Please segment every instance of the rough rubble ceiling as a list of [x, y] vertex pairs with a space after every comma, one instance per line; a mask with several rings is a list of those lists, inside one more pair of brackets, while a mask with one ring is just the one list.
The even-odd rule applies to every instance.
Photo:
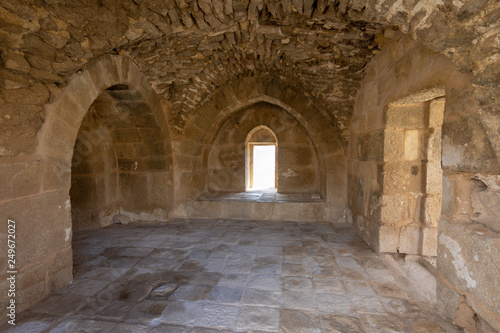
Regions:
[[172, 36], [139, 42], [122, 50], [133, 58], [147, 76], [156, 91], [171, 103], [170, 109], [170, 119], [179, 129], [192, 112], [210, 98], [210, 94], [219, 87], [241, 76], [258, 75], [266, 75], [278, 77], [292, 86], [304, 91], [305, 95], [312, 98], [319, 109], [325, 112], [346, 136], [355, 96], [367, 62], [373, 57], [377, 49], [374, 37], [382, 32], [382, 28], [377, 24], [367, 24], [337, 23], [337, 28], [326, 29], [324, 25], [333, 26], [333, 22], [329, 21], [321, 25], [316, 22], [310, 22], [292, 26], [272, 25], [262, 21], [243, 25], [235, 22], [231, 27], [210, 33], [198, 30], [191, 34], [177, 33]]
[[[494, 34], [498, 19], [497, 4], [495, 0], [455, 2], [445, 1], [441, 7], [438, 1], [351, 0], [45, 0], [3, 0], [0, 9], [0, 47], [4, 68], [0, 68], [0, 86], [7, 89], [30, 88], [34, 82], [41, 82], [50, 92], [50, 100], [54, 99], [69, 77], [91, 59], [106, 53], [130, 54], [146, 74], [156, 91], [171, 102], [170, 119], [178, 126], [221, 85], [247, 75], [275, 76], [298, 88], [322, 111], [332, 116], [332, 121], [338, 128], [345, 145], [353, 104], [353, 99], [366, 64], [377, 51], [378, 42], [384, 43], [383, 32], [390, 22], [435, 50], [449, 55], [458, 66], [466, 70], [483, 70], [489, 63], [493, 69], [480, 84], [494, 90], [488, 80], [495, 77], [496, 51], [495, 40], [486, 36]], [[468, 45], [476, 37], [479, 52], [470, 50]], [[486, 91], [485, 96], [496, 96]]]

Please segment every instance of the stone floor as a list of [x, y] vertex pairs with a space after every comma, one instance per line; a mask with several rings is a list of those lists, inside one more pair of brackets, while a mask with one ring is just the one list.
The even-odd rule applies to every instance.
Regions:
[[101, 230], [74, 233], [75, 279], [73, 283], [20, 314], [15, 328], [6, 325], [0, 326], [0, 331], [21, 332], [279, 332], [459, 332], [454, 327], [436, 314], [431, 303], [414, 299], [402, 290], [386, 265], [387, 258], [374, 253], [344, 224], [280, 222], [273, 221], [261, 222], [216, 220], [184, 220], [161, 224], [114, 226]]
[[222, 192], [210, 193], [205, 194], [199, 197], [198, 200], [217, 201], [223, 200], [226, 201], [243, 201], [266, 202], [319, 202], [323, 201], [318, 193], [277, 193], [276, 189], [266, 189], [264, 190], [250, 190], [245, 192], [233, 193], [226, 193]]

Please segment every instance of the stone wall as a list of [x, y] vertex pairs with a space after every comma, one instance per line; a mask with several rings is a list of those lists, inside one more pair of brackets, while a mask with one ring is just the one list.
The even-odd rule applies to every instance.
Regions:
[[[493, 147], [496, 143], [495, 137], [490, 136], [482, 118], [484, 114], [472, 96], [473, 88], [470, 74], [463, 74], [460, 79], [451, 84], [446, 98], [455, 101], [455, 108], [446, 107], [443, 128], [443, 200], [442, 215], [439, 227], [438, 250], [438, 309], [467, 329], [471, 332], [491, 332], [500, 331], [500, 286], [498, 277], [500, 273], [500, 234], [499, 224], [500, 210], [499, 201], [500, 165]], [[499, 122], [493, 122], [487, 126], [496, 126]]]
[[[137, 68], [129, 59], [119, 56], [105, 56], [92, 62], [71, 78], [66, 87], [53, 102], [44, 106], [46, 117], [43, 125], [35, 137], [37, 144], [35, 150], [27, 144], [23, 146], [24, 152], [18, 151], [18, 157], [1, 161], [2, 175], [6, 181], [1, 183], [4, 188], [0, 205], [0, 218], [6, 222], [8, 218], [16, 221], [17, 229], [16, 239], [18, 243], [16, 256], [17, 282], [17, 310], [21, 311], [56, 290], [68, 284], [72, 279], [72, 253], [71, 249], [72, 229], [70, 190], [71, 184], [71, 162], [74, 152], [76, 138], [84, 117], [93, 103], [104, 90], [117, 85], [126, 85], [137, 92], [151, 111], [162, 132], [162, 143], [164, 151], [162, 162], [164, 166], [162, 178], [166, 178], [161, 187], [161, 192], [155, 207], [148, 206], [145, 216], [143, 207], [126, 207], [134, 218], [160, 218], [165, 217], [172, 204], [171, 181], [172, 168], [170, 160], [171, 153], [169, 132], [165, 122], [164, 111], [147, 81]], [[6, 276], [2, 274], [1, 295], [2, 316], [5, 314], [7, 298]], [[0, 263], [1, 272], [7, 272], [7, 262], [5, 257]], [[1, 245], [6, 248], [6, 238], [2, 230]], [[156, 195], [154, 188], [148, 188], [152, 196]], [[127, 188], [131, 191], [136, 186], [132, 185]], [[135, 202], [138, 197], [134, 197], [130, 202]], [[106, 145], [105, 139], [100, 143]]]
[[[346, 196], [346, 164], [344, 150], [350, 137], [373, 133], [367, 140], [382, 140], [375, 132], [384, 130], [384, 106], [415, 92], [441, 85], [445, 78], [428, 83], [430, 67], [436, 73], [445, 73], [449, 66], [432, 53], [394, 47], [394, 57], [384, 45], [395, 27], [434, 51], [447, 56], [460, 71], [468, 74], [446, 85], [446, 113], [453, 112], [443, 123], [443, 154], [444, 188], [457, 191], [443, 197], [443, 219], [448, 222], [442, 232], [461, 244], [469, 242], [490, 249], [497, 231], [498, 165], [500, 150], [498, 35], [498, 1], [397, 1], [391, 0], [333, 1], [142, 1], [20, 1], [4, 0], [0, 6], [0, 53], [0, 123], [5, 130], [0, 134], [0, 219], [19, 219], [19, 237], [23, 242], [19, 257], [20, 303], [22, 309], [71, 280], [71, 231], [69, 197], [71, 158], [81, 120], [99, 94], [114, 84], [131, 84], [146, 99], [163, 133], [167, 159], [166, 212], [172, 205], [173, 184], [178, 203], [189, 201], [205, 190], [204, 156], [213, 131], [212, 124], [219, 126], [218, 113], [224, 115], [264, 99], [285, 108], [304, 126], [318, 147], [319, 169], [326, 173], [326, 181], [320, 181], [320, 190], [332, 207], [343, 207]], [[351, 144], [349, 178], [350, 206], [366, 229], [378, 225], [369, 221], [371, 199], [378, 206], [382, 184], [377, 178], [383, 171], [374, 168], [380, 159], [357, 161], [358, 141]], [[454, 276], [458, 270], [442, 244], [441, 278], [450, 295], [465, 295], [468, 303], [498, 330], [497, 312], [490, 305], [471, 301], [479, 295], [475, 289], [461, 289]], [[378, 62], [387, 75], [374, 73], [369, 67], [362, 92], [367, 98], [358, 97], [353, 135], [349, 132], [354, 96], [365, 73], [365, 66], [381, 48], [387, 61]], [[484, 225], [488, 231], [476, 238], [458, 238], [453, 230], [468, 230], [469, 224], [454, 223], [455, 218], [465, 216], [466, 220]], [[172, 180], [168, 126], [177, 137], [173, 143], [176, 172]], [[493, 250], [491, 262], [488, 255], [481, 256], [485, 275], [498, 257]], [[443, 296], [442, 310], [452, 317], [454, 304]], [[363, 232], [371, 243], [379, 236], [377, 227]], [[396, 92], [391, 100], [379, 102], [380, 96], [393, 88]], [[273, 77], [286, 83], [270, 83], [255, 77]], [[369, 111], [359, 110], [359, 100], [364, 98], [363, 106], [373, 104]], [[122, 54], [133, 58], [141, 71], [126, 58], [108, 55]], [[476, 283], [488, 285], [484, 276]], [[471, 203], [470, 207], [462, 208], [462, 202]], [[4, 245], [6, 237], [3, 233], [0, 242]]]
[[457, 72], [448, 60], [404, 36], [394, 36], [367, 68], [367, 75], [358, 94], [352, 122], [348, 169], [349, 219], [361, 236], [377, 251], [437, 255], [438, 297], [438, 309], [459, 325], [473, 332], [490, 332], [488, 327], [499, 328], [498, 292], [497, 279], [491, 277], [498, 275], [498, 205], [498, 161], [492, 147], [493, 143], [480, 119], [482, 113], [474, 98], [470, 75]]
[[84, 118], [77, 137], [72, 162], [72, 185], [70, 191], [72, 211], [73, 228], [102, 227], [112, 223], [113, 217], [118, 214], [134, 216], [142, 214], [141, 219], [162, 218], [153, 214], [150, 218], [144, 214], [163, 207], [165, 217], [166, 213], [164, 202], [168, 196], [168, 174], [167, 169], [168, 159], [165, 153], [164, 138], [151, 109], [140, 94], [124, 85], [107, 88], [94, 102]]
[[377, 251], [409, 253], [435, 256], [437, 248], [437, 230], [441, 204], [441, 130], [444, 107], [445, 82], [452, 79], [453, 71], [451, 63], [444, 57], [436, 54], [405, 36], [396, 34], [367, 68], [367, 75], [358, 94], [353, 122], [349, 152], [349, 198], [350, 220], [364, 239]]
[[[318, 215], [329, 220], [333, 220], [343, 217], [346, 197], [345, 190], [345, 158], [336, 127], [329, 122], [299, 88], [293, 87], [278, 79], [264, 76], [243, 78], [224, 87], [215, 93], [211, 100], [204, 104], [191, 116], [182, 133], [173, 135], [173, 153], [175, 170], [174, 181], [176, 208], [172, 213], [173, 216], [190, 216], [195, 208], [192, 204], [201, 195], [209, 191], [207, 167], [212, 146], [225, 123], [236, 113], [258, 103], [264, 103], [289, 114], [284, 118], [293, 120], [305, 138], [309, 137], [317, 157], [317, 170], [307, 191], [318, 191], [320, 195], [328, 204], [327, 211]], [[239, 189], [244, 189], [244, 174], [242, 170]], [[243, 167], [243, 155], [240, 154], [240, 166]], [[255, 126], [261, 125], [259, 121], [252, 120]], [[284, 128], [283, 134], [290, 135]], [[291, 148], [296, 147], [296, 143], [292, 143]], [[277, 172], [286, 173], [288, 169]], [[248, 131], [254, 128], [248, 125]]]

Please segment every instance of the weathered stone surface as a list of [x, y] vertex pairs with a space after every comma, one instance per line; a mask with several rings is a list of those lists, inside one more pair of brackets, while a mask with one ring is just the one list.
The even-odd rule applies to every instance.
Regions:
[[[0, 156], [9, 164], [38, 160], [48, 163], [64, 158], [63, 178], [57, 179], [55, 167], [40, 173], [44, 177], [42, 191], [68, 190], [68, 166], [81, 117], [66, 117], [67, 113], [44, 108], [43, 104], [70, 89], [85, 113], [98, 94], [111, 86], [129, 85], [144, 92], [150, 84], [154, 89], [144, 94], [147, 104], [155, 109], [155, 116], [168, 144], [167, 124], [176, 135], [199, 133], [202, 139], [193, 152], [183, 151], [179, 169], [186, 173], [172, 178], [179, 201], [194, 198], [206, 189], [206, 149], [229, 105], [235, 110], [249, 104], [241, 103], [233, 91], [244, 90], [248, 98], [264, 94], [298, 111], [292, 115], [309, 131], [319, 161], [318, 168], [281, 170], [280, 175], [307, 174], [300, 182], [314, 180], [321, 195], [335, 193], [343, 206], [345, 193], [331, 187], [325, 173], [345, 172], [343, 155], [336, 152], [353, 142], [349, 173], [350, 207], [362, 233], [377, 235], [375, 215], [385, 189], [383, 179], [389, 179], [394, 191], [400, 174], [381, 165], [380, 153], [384, 152], [383, 161], [397, 163], [404, 155], [396, 148], [389, 153], [385, 147], [362, 148], [371, 162], [356, 160], [359, 138], [350, 139], [351, 131], [360, 136], [385, 129], [384, 119], [391, 125], [420, 127], [420, 111], [408, 113], [411, 108], [385, 118], [383, 110], [442, 97], [446, 85], [446, 111], [443, 130], [444, 170], [493, 176], [499, 174], [498, 74], [498, 3], [494, 0], [442, 3], [383, 0], [326, 2], [322, 1], [214, 1], [123, 2], [118, 7], [114, 1], [92, 3], [47, 1], [43, 2], [5, 0], [0, 7], [0, 47], [3, 61], [0, 70], [0, 116], [3, 132], [0, 136]], [[118, 163], [108, 141], [101, 150], [103, 157], [94, 167], [107, 175], [93, 178], [108, 187], [99, 199], [119, 198], [119, 172], [138, 173], [146, 183], [137, 193], [151, 201], [153, 173], [165, 173], [172, 168], [169, 157], [149, 158], [152, 153], [161, 154], [157, 145], [142, 145], [145, 140], [142, 127], [137, 138], [125, 137], [141, 147], [130, 155], [124, 150]], [[470, 174], [466, 174], [465, 189], [456, 188], [443, 200], [445, 213], [462, 214], [497, 231], [494, 191], [472, 191]], [[407, 221], [420, 222], [419, 198], [430, 194], [438, 196], [439, 177], [420, 179], [420, 191], [413, 188], [402, 178], [403, 189], [417, 193], [408, 195]], [[427, 169], [424, 154], [417, 157], [413, 148], [406, 158], [422, 162], [408, 170], [414, 177], [436, 170], [439, 163], [437, 140], [431, 136], [429, 146], [427, 158], [433, 165]], [[432, 101], [424, 118], [424, 127], [438, 129], [443, 101]], [[128, 121], [136, 126], [152, 126], [152, 117], [130, 111]], [[110, 53], [123, 55], [118, 62], [100, 60], [93, 70], [91, 79], [83, 66], [88, 62], [91, 69], [96, 58]], [[159, 112], [148, 99], [157, 95], [169, 102]], [[425, 320], [421, 323], [410, 323], [408, 327], [415, 330], [439, 329]], [[279, 80], [284, 84], [250, 84], [256, 76]], [[314, 213], [314, 209], [298, 205], [289, 214]], [[209, 105], [211, 115], [193, 120], [204, 105]], [[154, 202], [145, 202], [139, 207], [158, 207], [160, 194], [155, 194]], [[138, 65], [146, 77], [138, 78], [129, 58]], [[392, 179], [377, 176], [377, 169], [398, 176]], [[14, 195], [34, 195], [25, 186]], [[396, 30], [423, 42], [424, 48]], [[371, 317], [366, 323], [373, 326], [379, 322]], [[463, 74], [452, 73], [452, 67], [456, 67]], [[303, 154], [290, 153], [290, 160]], [[424, 143], [429, 133], [420, 133]], [[375, 62], [366, 66], [376, 54]]]
[[[439, 275], [454, 286], [453, 293], [459, 297], [467, 293], [466, 299], [474, 311], [487, 320], [495, 329], [500, 327], [498, 300], [499, 281], [490, 277], [498, 274], [498, 257], [499, 248], [498, 235], [485, 227], [471, 222], [463, 221], [450, 221], [442, 220], [439, 225], [438, 248], [438, 255], [441, 257]], [[457, 308], [452, 308], [453, 303], [447, 304], [441, 301], [440, 305], [445, 313], [450, 314], [453, 319], [453, 313]], [[488, 248], [488, 255], [482, 255], [483, 250]]]

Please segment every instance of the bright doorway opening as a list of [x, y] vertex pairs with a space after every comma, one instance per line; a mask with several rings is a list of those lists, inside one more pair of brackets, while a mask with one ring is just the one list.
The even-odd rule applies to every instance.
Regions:
[[262, 125], [255, 128], [248, 134], [246, 142], [246, 191], [271, 189], [276, 190], [277, 188], [277, 139], [272, 130], [265, 126]]
[[274, 145], [253, 145], [253, 185], [252, 189], [256, 190], [261, 189], [266, 189], [275, 188], [275, 169], [276, 171], [275, 162], [276, 150]]

